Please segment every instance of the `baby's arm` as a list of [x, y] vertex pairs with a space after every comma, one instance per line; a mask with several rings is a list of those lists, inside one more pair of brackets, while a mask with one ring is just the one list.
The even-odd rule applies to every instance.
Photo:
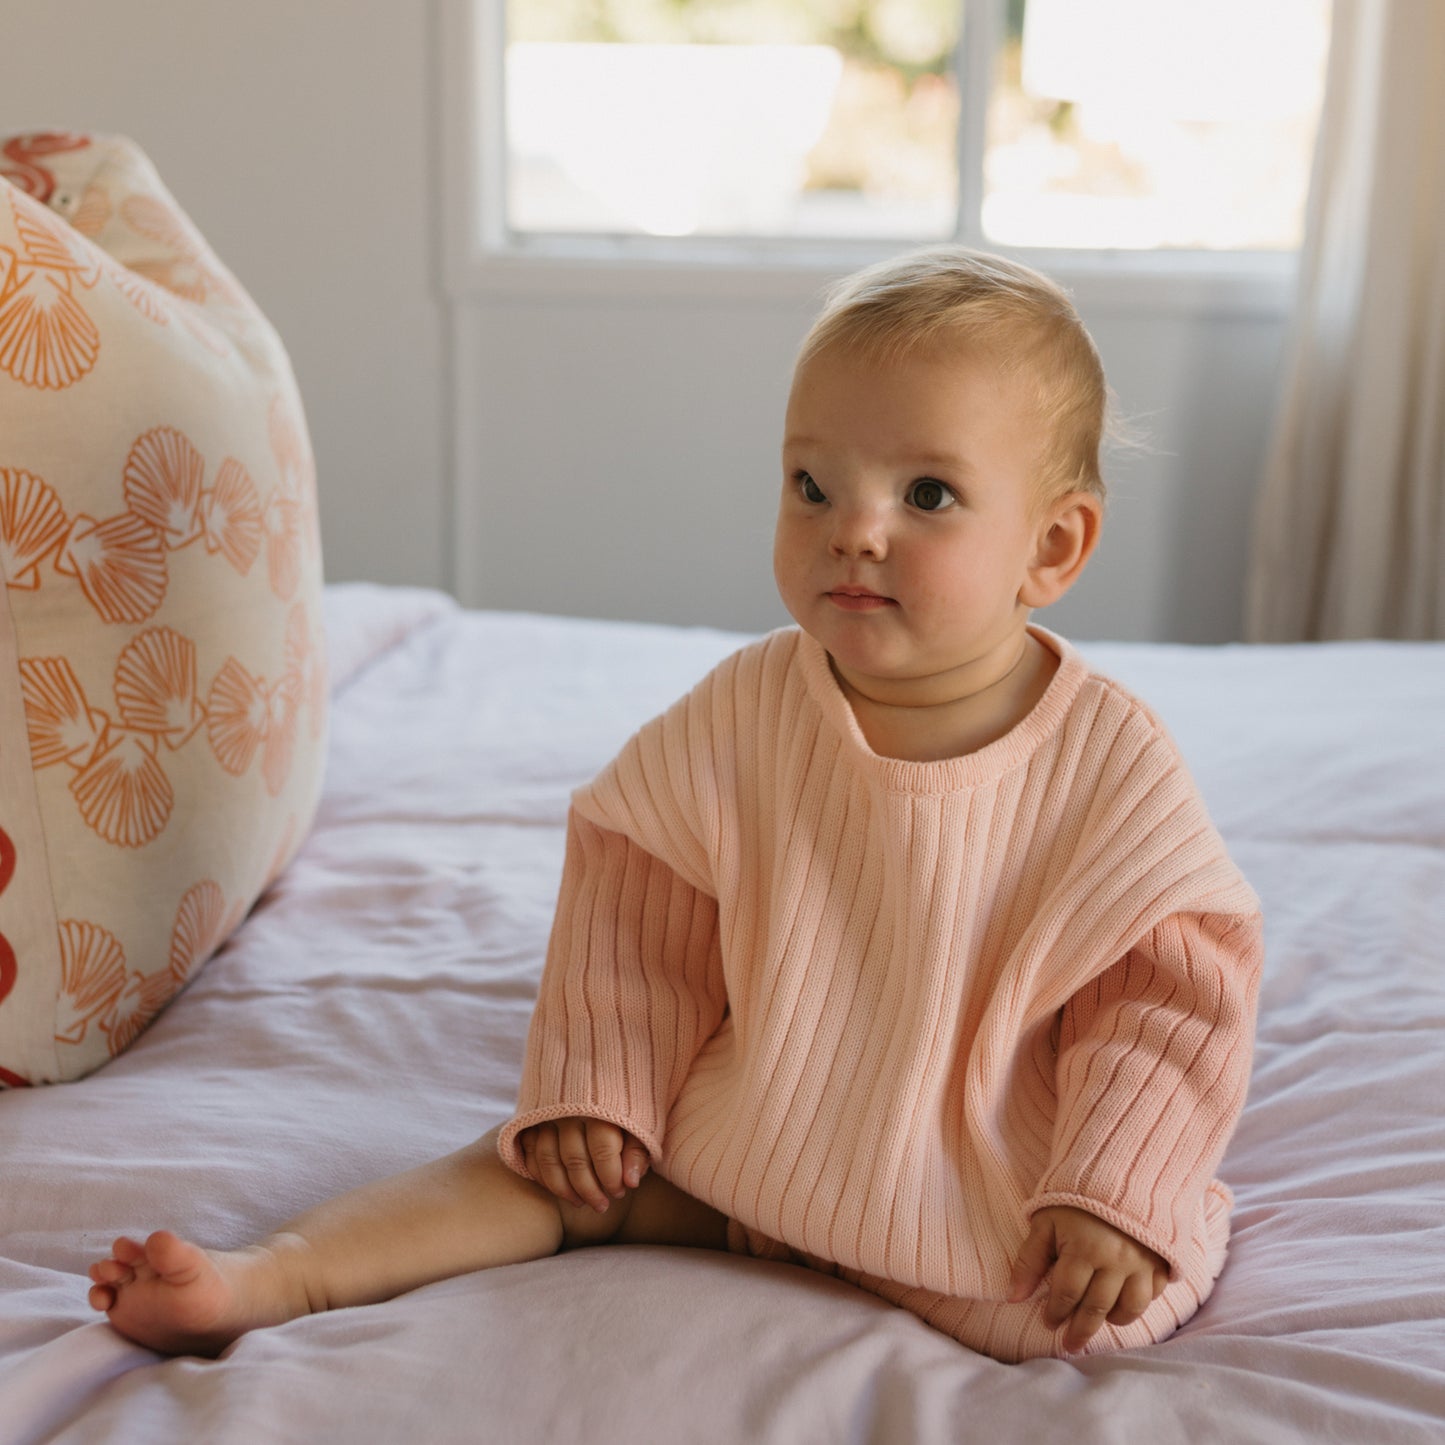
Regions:
[[1083, 1349], [1105, 1321], [1118, 1327], [1134, 1323], [1163, 1291], [1168, 1279], [1168, 1265], [1158, 1254], [1094, 1215], [1071, 1206], [1056, 1206], [1038, 1210], [1013, 1268], [1009, 1299], [1017, 1304], [1028, 1299], [1047, 1276], [1050, 1285], [1043, 1317], [1053, 1329], [1069, 1322], [1062, 1346], [1072, 1353]]
[[530, 1126], [517, 1136], [530, 1175], [556, 1197], [575, 1205], [587, 1204], [599, 1212], [606, 1212], [610, 1198], [622, 1198], [628, 1189], [637, 1187], [649, 1164], [648, 1150], [630, 1133], [603, 1119], [567, 1117]]
[[[542, 1185], [560, 1202], [605, 1213], [609, 1189], [627, 1188], [628, 1164], [639, 1180], [650, 1156], [660, 1155], [667, 1115], [702, 1048], [727, 1012], [716, 900], [624, 834], [592, 823], [575, 806], [570, 818], [561, 890], [528, 1043], [515, 1114], [500, 1132], [499, 1151], [506, 1166]], [[561, 1119], [581, 1121], [559, 1133]], [[605, 1119], [616, 1132], [595, 1129]]]
[[1248, 1083], [1261, 956], [1259, 915], [1175, 914], [1158, 924], [1118, 962], [1072, 996], [1061, 1011], [1055, 1080], [1057, 1104], [1051, 1158], [1024, 1209], [1029, 1218], [1062, 1205], [1084, 1211], [1156, 1253], [1169, 1264], [1171, 1280], [1181, 1278], [1194, 1249], [1203, 1200], [1244, 1102]]

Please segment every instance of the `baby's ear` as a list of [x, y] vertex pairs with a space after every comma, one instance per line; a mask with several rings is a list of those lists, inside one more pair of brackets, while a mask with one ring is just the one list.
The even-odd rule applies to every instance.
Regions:
[[1059, 498], [1044, 509], [1038, 525], [1036, 550], [1019, 595], [1020, 603], [1031, 609], [1045, 607], [1058, 600], [1078, 579], [1098, 543], [1102, 522], [1103, 509], [1099, 498], [1090, 492], [1076, 491]]

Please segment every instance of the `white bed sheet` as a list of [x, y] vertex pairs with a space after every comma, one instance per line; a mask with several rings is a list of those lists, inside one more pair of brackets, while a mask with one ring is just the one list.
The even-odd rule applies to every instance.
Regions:
[[743, 639], [705, 631], [461, 611], [436, 593], [348, 586], [328, 590], [335, 714], [327, 786], [313, 837], [234, 939], [128, 1054], [79, 1084], [0, 1093], [0, 1442], [511, 1441], [939, 1441], [1440, 1442], [1445, 1432], [1445, 645], [1354, 644], [1293, 648], [1085, 647], [1087, 656], [1153, 701], [1174, 732], [1236, 857], [1265, 900], [1268, 954], [1254, 1086], [1223, 1171], [1239, 1196], [1231, 1258], [1214, 1296], [1184, 1331], [1154, 1349], [1009, 1367], [977, 1356], [879, 1299], [794, 1267], [693, 1250], [599, 1249], [446, 1281], [382, 1306], [334, 1312], [240, 1339], [219, 1362], [165, 1360], [118, 1337], [86, 1308], [83, 1268], [117, 1233], [170, 1225], [217, 1246], [246, 1241], [323, 1196], [454, 1148], [509, 1114], [559, 872], [566, 798], [628, 735]]

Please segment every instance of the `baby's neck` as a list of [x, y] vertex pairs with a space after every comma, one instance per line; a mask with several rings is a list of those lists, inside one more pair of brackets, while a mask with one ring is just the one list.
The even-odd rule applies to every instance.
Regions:
[[937, 761], [971, 754], [1001, 738], [1026, 717], [1044, 694], [1058, 667], [1059, 656], [1031, 635], [1024, 633], [1019, 658], [1000, 676], [975, 692], [920, 704], [903, 704], [870, 696], [833, 669], [866, 741], [877, 755], [911, 761]]

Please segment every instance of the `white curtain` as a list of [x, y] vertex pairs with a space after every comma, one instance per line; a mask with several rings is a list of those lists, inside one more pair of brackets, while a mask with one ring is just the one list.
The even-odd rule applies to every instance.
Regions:
[[1312, 184], [1296, 316], [1285, 354], [1285, 385], [1257, 510], [1246, 605], [1246, 635], [1255, 642], [1374, 637], [1445, 638], [1445, 0], [1336, 0], [1329, 72]]

